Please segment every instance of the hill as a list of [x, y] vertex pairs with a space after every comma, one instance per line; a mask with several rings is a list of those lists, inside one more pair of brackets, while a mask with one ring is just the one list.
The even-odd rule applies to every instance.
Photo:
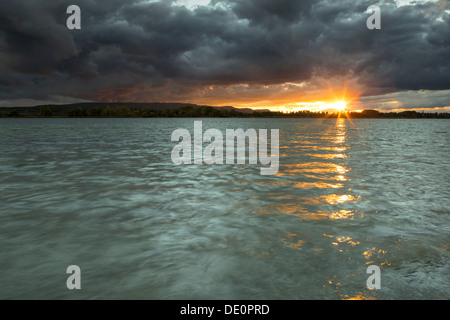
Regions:
[[[138, 116], [146, 116], [141, 113], [147, 110], [159, 111], [168, 110], [176, 110], [188, 107], [193, 109], [204, 108], [212, 108], [218, 110], [222, 110], [233, 111], [246, 114], [252, 113], [253, 109], [243, 108], [235, 108], [231, 106], [216, 107], [199, 105], [187, 103], [165, 103], [161, 102], [145, 103], [121, 102], [114, 102], [110, 103], [102, 102], [87, 102], [83, 103], [78, 103], [59, 105], [41, 105], [25, 107], [0, 107], [0, 117], [5, 117], [9, 116], [16, 117], [34, 117], [43, 116], [64, 117], [76, 115], [76, 111], [82, 110], [79, 116], [114, 116], [114, 113], [118, 113], [117, 116], [127, 116], [127, 108], [131, 114]], [[101, 114], [106, 110], [107, 114]], [[125, 111], [123, 115], [120, 110]]]

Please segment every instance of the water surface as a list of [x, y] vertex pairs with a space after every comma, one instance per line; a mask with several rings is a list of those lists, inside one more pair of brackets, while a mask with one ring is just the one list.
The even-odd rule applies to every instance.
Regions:
[[[0, 299], [375, 299], [448, 299], [450, 290], [450, 218], [450, 124], [449, 120], [362, 119], [203, 119], [203, 129], [216, 128], [224, 132], [228, 128], [280, 129], [280, 168], [276, 176], [260, 176], [260, 165], [173, 165], [170, 154], [175, 142], [170, 141], [172, 131], [183, 127], [193, 132], [194, 119], [0, 119]], [[369, 290], [366, 286], [368, 265], [378, 265], [381, 271], [381, 290]], [[81, 268], [81, 290], [68, 290], [66, 268], [74, 264]]]

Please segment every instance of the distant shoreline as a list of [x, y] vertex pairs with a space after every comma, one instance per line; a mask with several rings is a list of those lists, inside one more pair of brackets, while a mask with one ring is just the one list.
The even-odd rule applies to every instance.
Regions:
[[339, 117], [355, 119], [361, 118], [378, 119], [450, 119], [450, 113], [431, 113], [411, 111], [395, 112], [381, 112], [371, 109], [360, 112], [349, 111], [332, 113], [322, 112], [301, 111], [286, 113], [276, 111], [264, 110], [241, 109], [228, 106], [223, 107], [201, 106], [193, 104], [171, 103], [93, 103], [83, 103], [64, 105], [49, 105], [26, 107], [0, 107], [0, 118], [317, 118], [339, 118]]
[[174, 117], [164, 116], [152, 117], [124, 116], [108, 116], [110, 117], [100, 116], [73, 117], [65, 116], [9, 116], [11, 117], [0, 116], [0, 119], [210, 119], [265, 119], [263, 118], [279, 119], [340, 119], [338, 118], [350, 120], [361, 119], [396, 119], [400, 120], [415, 119], [441, 119], [445, 120], [450, 119], [450, 115], [446, 116], [445, 114], [439, 114], [438, 116], [414, 117], [399, 117], [361, 117], [345, 116], [341, 115], [340, 117], [335, 116], [317, 117], [311, 117], [305, 116], [301, 117], [275, 116], [267, 117], [269, 116], [259, 116], [255, 115], [251, 116], [215, 117], [205, 116], [204, 117], [200, 116], [185, 117], [181, 116]]

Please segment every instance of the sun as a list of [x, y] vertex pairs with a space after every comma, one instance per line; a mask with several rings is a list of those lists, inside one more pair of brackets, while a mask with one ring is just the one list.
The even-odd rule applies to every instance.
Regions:
[[340, 112], [344, 111], [347, 105], [348, 104], [344, 101], [337, 101], [337, 102], [327, 105], [328, 108], [332, 108], [338, 110]]
[[346, 106], [347, 106], [347, 102], [346, 104], [345, 101], [338, 101], [333, 104], [333, 107], [339, 111], [340, 112], [344, 111]]
[[338, 101], [333, 102], [329, 103], [326, 103], [322, 102], [320, 108], [320, 110], [327, 110], [329, 111], [334, 110], [340, 112], [338, 113], [344, 112], [347, 106], [347, 102], [343, 101], [345, 100], [340, 100]]

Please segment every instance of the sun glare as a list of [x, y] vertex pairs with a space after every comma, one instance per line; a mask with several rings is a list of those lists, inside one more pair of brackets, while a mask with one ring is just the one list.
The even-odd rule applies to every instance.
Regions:
[[[343, 100], [339, 100], [334, 102], [328, 103], [323, 101], [311, 102], [298, 102], [291, 105], [285, 106], [276, 106], [264, 107], [264, 109], [268, 109], [272, 111], [280, 111], [286, 113], [302, 111], [320, 112], [324, 111], [331, 112], [338, 112], [340, 113], [345, 111], [347, 107], [347, 102]], [[254, 107], [253, 107], [253, 109], [259, 109]]]
[[330, 105], [330, 107], [336, 109], [341, 112], [345, 110], [346, 106], [346, 102], [342, 101], [337, 101], [339, 102], [336, 102]]
[[345, 109], [347, 105], [348, 104], [344, 101], [336, 101], [338, 102], [328, 103], [322, 103], [321, 107], [320, 105], [320, 110], [336, 110], [339, 112], [343, 112]]

